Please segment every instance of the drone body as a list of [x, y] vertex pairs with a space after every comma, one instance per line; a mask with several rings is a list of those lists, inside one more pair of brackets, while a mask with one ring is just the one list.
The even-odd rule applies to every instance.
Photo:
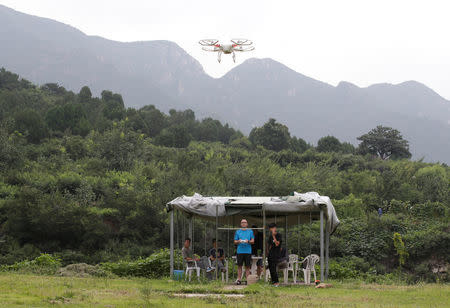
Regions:
[[199, 45], [205, 46], [201, 48], [206, 51], [213, 52], [218, 52], [218, 62], [221, 63], [221, 57], [222, 53], [225, 54], [232, 54], [234, 63], [236, 58], [235, 52], [245, 52], [254, 50], [255, 48], [252, 46], [253, 42], [249, 40], [245, 39], [232, 39], [231, 42], [233, 44], [220, 44], [218, 40], [214, 39], [205, 39], [199, 41]]

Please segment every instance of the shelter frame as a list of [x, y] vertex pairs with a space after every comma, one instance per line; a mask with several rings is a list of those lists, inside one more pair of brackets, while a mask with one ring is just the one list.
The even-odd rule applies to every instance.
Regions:
[[[320, 207], [319, 215], [320, 223], [320, 280], [324, 281], [328, 279], [329, 267], [329, 252], [330, 230], [325, 227], [324, 208]], [[170, 276], [173, 277], [174, 267], [174, 207], [172, 207], [169, 212], [170, 222]], [[265, 264], [266, 256], [266, 239], [267, 225], [266, 208], [264, 204], [260, 204], [263, 228], [258, 228], [263, 230], [263, 271], [265, 280], [267, 283], [266, 268]], [[219, 211], [218, 206], [216, 203], [215, 220], [215, 237], [218, 242], [218, 230], [227, 230], [228, 233], [231, 230], [236, 230], [236, 228], [219, 228]], [[193, 216], [191, 216], [189, 220], [189, 234], [193, 242]], [[287, 222], [290, 215], [286, 215], [285, 218], [286, 248], [287, 246], [288, 224]], [[296, 213], [295, 216], [298, 216], [298, 225], [300, 225], [300, 214]], [[310, 217], [312, 212], [310, 209], [309, 213]], [[218, 274], [216, 270], [216, 279]], [[233, 217], [236, 215], [230, 215]]]

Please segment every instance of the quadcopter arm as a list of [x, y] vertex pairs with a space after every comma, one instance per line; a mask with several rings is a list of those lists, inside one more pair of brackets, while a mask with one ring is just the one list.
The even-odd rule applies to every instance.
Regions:
[[[207, 47], [202, 47], [202, 50], [210, 52], [218, 52], [220, 49], [214, 46], [209, 46]], [[209, 47], [211, 48], [208, 48]]]

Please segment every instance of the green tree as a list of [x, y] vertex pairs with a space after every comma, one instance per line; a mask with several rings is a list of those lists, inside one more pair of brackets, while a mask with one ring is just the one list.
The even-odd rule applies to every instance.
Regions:
[[397, 231], [393, 236], [393, 243], [396, 250], [396, 252], [399, 258], [399, 266], [402, 267], [405, 263], [409, 255], [407, 251], [401, 235]]
[[352, 144], [347, 142], [343, 142], [341, 145], [341, 152], [345, 154], [354, 154], [355, 152], [355, 148]]
[[357, 138], [361, 142], [358, 148], [358, 152], [361, 154], [372, 154], [377, 156], [384, 160], [391, 158], [410, 158], [411, 154], [409, 151], [409, 145], [408, 141], [404, 139], [398, 130], [389, 127], [385, 127], [380, 125], [373, 129], [369, 132]]
[[92, 97], [92, 93], [89, 87], [87, 86], [83, 86], [85, 87], [82, 87], [78, 95], [81, 102], [88, 102]]
[[121, 120], [124, 118], [125, 114], [125, 108], [123, 100], [121, 95], [120, 94], [112, 93], [114, 92], [104, 90], [101, 94], [102, 100], [105, 104], [105, 106], [103, 110], [103, 114], [107, 119], [114, 120]]
[[78, 134], [84, 136], [88, 133], [90, 129], [90, 125], [86, 118], [85, 112], [84, 111], [80, 104], [68, 103], [62, 106], [57, 106], [52, 108], [47, 112], [46, 117], [46, 122], [49, 128], [55, 131], [63, 132], [69, 129], [73, 134]]
[[320, 152], [340, 152], [341, 150], [341, 143], [336, 137], [332, 136], [325, 136], [327, 137], [323, 137], [318, 140], [317, 151]]
[[175, 125], [162, 130], [160, 134], [156, 137], [156, 144], [161, 145], [168, 147], [184, 148], [187, 147], [192, 139], [192, 135], [189, 132], [185, 125]]
[[249, 140], [255, 145], [260, 145], [267, 149], [275, 151], [280, 151], [289, 148], [290, 142], [290, 134], [288, 128], [284, 124], [277, 123], [275, 119], [272, 118], [261, 127], [256, 127], [252, 129], [249, 136]]
[[433, 201], [446, 200], [446, 199], [450, 201], [450, 180], [447, 175], [446, 171], [444, 167], [439, 165], [435, 165], [422, 168], [418, 170], [415, 176], [417, 185], [420, 191], [423, 192], [423, 199]]
[[41, 88], [42, 90], [52, 94], [55, 95], [63, 95], [66, 93], [66, 89], [64, 87], [60, 86], [56, 83], [46, 83], [48, 84], [44, 84]]
[[[153, 105], [149, 105], [143, 107], [137, 111], [133, 112], [133, 115], [128, 115], [130, 122], [134, 129], [139, 130], [151, 137], [155, 137], [168, 125], [167, 120], [167, 116], [159, 110]], [[127, 110], [127, 114], [132, 112], [128, 111]]]
[[40, 114], [35, 111], [30, 109], [25, 109], [27, 110], [20, 111], [16, 114], [14, 118], [15, 122], [15, 129], [25, 135], [28, 141], [32, 143], [39, 143], [41, 139], [45, 138], [48, 134], [48, 131], [44, 121], [40, 115]]
[[304, 139], [293, 136], [290, 141], [290, 147], [294, 152], [301, 153], [305, 152], [307, 149], [311, 147]]
[[10, 136], [4, 128], [0, 127], [0, 171], [19, 166], [22, 164], [24, 154], [20, 147], [19, 148], [20, 143], [24, 143], [25, 141], [23, 137], [19, 132]]

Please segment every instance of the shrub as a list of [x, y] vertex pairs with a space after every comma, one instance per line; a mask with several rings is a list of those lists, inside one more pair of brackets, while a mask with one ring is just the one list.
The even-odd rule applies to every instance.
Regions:
[[[152, 278], [158, 278], [169, 275], [170, 267], [170, 253], [169, 249], [162, 249], [159, 251], [154, 253], [146, 258], [140, 259], [133, 261], [124, 261], [104, 263], [101, 264], [101, 268], [114, 274], [120, 276], [132, 276]], [[176, 251], [174, 258], [175, 263], [179, 263], [182, 262], [181, 256], [179, 251]]]
[[356, 270], [352, 268], [344, 263], [340, 263], [336, 261], [332, 260], [330, 260], [329, 267], [329, 278], [334, 279], [342, 280], [345, 279], [355, 279], [359, 277], [360, 273]]
[[107, 272], [98, 265], [91, 265], [84, 263], [79, 263], [75, 264], [71, 264], [65, 267], [61, 268], [57, 271], [57, 275], [61, 276], [70, 277], [87, 277], [91, 276], [100, 277], [104, 277], [108, 276], [109, 273]]
[[44, 253], [32, 260], [27, 260], [15, 263], [11, 265], [4, 265], [0, 267], [0, 271], [16, 271], [29, 273], [44, 274], [54, 274], [61, 265], [61, 262], [59, 258], [49, 254]]

